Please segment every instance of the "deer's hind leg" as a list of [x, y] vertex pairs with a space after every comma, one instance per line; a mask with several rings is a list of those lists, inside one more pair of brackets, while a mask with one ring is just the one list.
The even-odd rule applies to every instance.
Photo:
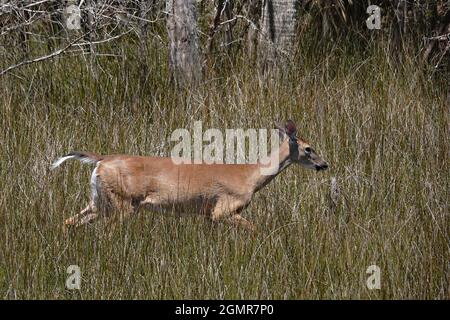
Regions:
[[108, 216], [109, 220], [107, 224], [108, 229], [110, 234], [114, 231], [117, 225], [122, 225], [124, 221], [132, 215], [138, 211], [140, 201], [132, 201], [134, 199], [124, 198], [108, 190], [107, 195], [108, 199], [110, 202], [111, 210], [110, 208]]
[[87, 207], [83, 209], [80, 213], [69, 218], [64, 221], [64, 231], [69, 226], [78, 227], [85, 224], [90, 222], [95, 219], [99, 216], [98, 210], [99, 204], [99, 190], [97, 182], [97, 167], [92, 171], [90, 186], [91, 184], [91, 199]]
[[74, 227], [78, 227], [85, 224], [90, 222], [98, 217], [98, 213], [92, 200], [90, 202], [87, 207], [83, 209], [80, 213], [69, 218], [64, 221], [64, 227], [72, 226]]

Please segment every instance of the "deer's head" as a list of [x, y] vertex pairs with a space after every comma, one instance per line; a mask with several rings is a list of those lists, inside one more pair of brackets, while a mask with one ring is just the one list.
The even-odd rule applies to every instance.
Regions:
[[306, 168], [310, 169], [314, 169], [318, 171], [327, 169], [328, 165], [315, 151], [310, 145], [309, 143], [302, 139], [297, 136], [297, 130], [295, 124], [292, 120], [288, 120], [284, 127], [276, 124], [276, 126], [279, 130], [280, 134], [283, 138], [288, 143], [289, 147], [289, 155], [291, 162], [299, 164]]

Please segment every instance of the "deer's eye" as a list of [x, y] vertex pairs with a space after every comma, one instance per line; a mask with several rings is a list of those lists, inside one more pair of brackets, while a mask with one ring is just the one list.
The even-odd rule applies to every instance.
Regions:
[[304, 150], [306, 154], [310, 154], [312, 150], [311, 149], [310, 147], [306, 147]]

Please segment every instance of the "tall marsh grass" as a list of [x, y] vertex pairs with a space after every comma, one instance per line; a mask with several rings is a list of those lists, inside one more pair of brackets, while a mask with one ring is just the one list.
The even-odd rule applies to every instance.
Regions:
[[[302, 46], [293, 64], [276, 76], [259, 74], [244, 54], [232, 59], [220, 58], [221, 68], [206, 69], [202, 85], [195, 91], [175, 89], [168, 80], [165, 43], [154, 42], [144, 58], [126, 39], [114, 44], [99, 45], [94, 67], [87, 57], [67, 55], [43, 63], [29, 65], [0, 78], [1, 129], [0, 138], [0, 299], [127, 299], [171, 299], [175, 298], [318, 299], [449, 298], [449, 107], [446, 97], [449, 79], [437, 79], [406, 55], [399, 63], [391, 60], [383, 44], [371, 42], [367, 48], [359, 48], [344, 40], [325, 47]], [[295, 119], [301, 136], [308, 140], [330, 165], [329, 171], [317, 173], [293, 165], [257, 195], [243, 214], [258, 227], [256, 237], [226, 225], [215, 225], [196, 215], [181, 216], [142, 211], [123, 225], [110, 237], [103, 237], [103, 224], [92, 224], [65, 238], [61, 229], [63, 219], [79, 212], [88, 202], [90, 167], [69, 161], [56, 171], [48, 170], [52, 160], [72, 150], [149, 155], [170, 155], [170, 133], [177, 128], [190, 128], [195, 120], [202, 120], [204, 128], [271, 128], [274, 120]], [[66, 270], [69, 265], [79, 265], [82, 273], [81, 290], [65, 290]], [[381, 268], [381, 290], [368, 290], [366, 270], [372, 264]], [[330, 199], [330, 181], [335, 176], [340, 195], [335, 203]], [[11, 63], [13, 54], [0, 61], [1, 68]]]

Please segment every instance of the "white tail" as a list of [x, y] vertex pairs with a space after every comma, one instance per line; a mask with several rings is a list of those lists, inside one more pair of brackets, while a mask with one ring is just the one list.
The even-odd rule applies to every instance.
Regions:
[[96, 163], [100, 160], [99, 156], [92, 153], [80, 152], [72, 152], [68, 154], [59, 158], [53, 162], [51, 166], [51, 170], [53, 170], [58, 167], [64, 162], [70, 159], [75, 159], [80, 161], [83, 163], [95, 164]]
[[[253, 230], [253, 225], [239, 214], [249, 204], [254, 193], [266, 185], [290, 164], [295, 163], [317, 171], [326, 169], [328, 165], [317, 155], [307, 142], [297, 137], [295, 124], [289, 120], [284, 127], [278, 126], [279, 131], [286, 137], [277, 150], [273, 151], [270, 157], [277, 160], [276, 166], [271, 166], [270, 174], [261, 174], [271, 161], [262, 161], [256, 164], [174, 164], [171, 158], [161, 157], [149, 157], [125, 155], [114, 155], [102, 156], [86, 152], [72, 152], [60, 158], [53, 163], [52, 168], [56, 168], [66, 160], [75, 159], [89, 163], [97, 163], [91, 178], [91, 200], [88, 206], [78, 214], [66, 220], [65, 225], [80, 226], [95, 219], [102, 214], [107, 214], [121, 220], [133, 214], [141, 207], [157, 210], [168, 208], [183, 212], [192, 211], [208, 216], [214, 221], [222, 219], [234, 224]], [[111, 210], [115, 210], [119, 214], [111, 214]]]

